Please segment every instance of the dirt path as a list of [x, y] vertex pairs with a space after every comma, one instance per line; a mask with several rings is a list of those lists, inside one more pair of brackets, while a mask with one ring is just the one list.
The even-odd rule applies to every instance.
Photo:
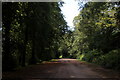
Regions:
[[61, 79], [66, 78], [120, 78], [119, 74], [113, 71], [104, 69], [100, 67], [90, 64], [88, 64], [84, 62], [77, 61], [76, 59], [60, 59], [57, 61], [49, 62], [41, 63], [43, 64], [34, 65], [24, 68], [23, 68], [20, 70], [12, 72], [4, 72], [3, 75], [3, 79], [6, 78], [22, 79], [27, 80], [35, 80], [37, 79], [44, 80], [40, 78], [53, 78], [57, 79], [58, 78], [63, 78]]

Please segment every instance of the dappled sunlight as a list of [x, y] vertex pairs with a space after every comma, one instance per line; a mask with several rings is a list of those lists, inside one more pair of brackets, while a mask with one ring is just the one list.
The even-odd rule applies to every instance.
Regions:
[[120, 2], [109, 2], [111, 3], [105, 2], [82, 2], [75, 0], [65, 0], [65, 4], [64, 2], [36, 2], [8, 2], [10, 3], [4, 2], [2, 4], [2, 28], [0, 28], [0, 33], [2, 36], [0, 40], [2, 42], [2, 46], [0, 47], [0, 51], [2, 51], [2, 65], [2, 69], [3, 79], [14, 79], [12, 78], [28, 79], [53, 78], [92, 78], [120, 78], [120, 50], [120, 13], [119, 15], [120, 9]]

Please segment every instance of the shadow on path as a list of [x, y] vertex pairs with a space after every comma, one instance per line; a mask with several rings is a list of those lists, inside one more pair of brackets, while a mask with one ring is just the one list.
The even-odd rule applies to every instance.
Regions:
[[[14, 72], [3, 72], [3, 79], [18, 79], [31, 80], [38, 79], [42, 80], [43, 78], [43, 80], [47, 78], [48, 80], [48, 78], [52, 80], [53, 78], [53, 80], [56, 79], [61, 79], [59, 80], [64, 79], [83, 78], [118, 78], [119, 75], [116, 73], [117, 74], [110, 76], [112, 75], [107, 76], [109, 75], [105, 75], [108, 74], [112, 71], [109, 71], [105, 74], [105, 71], [103, 75], [102, 70], [104, 70], [103, 68], [95, 66], [91, 64], [88, 64], [84, 62], [81, 62], [75, 59], [58, 59], [55, 61], [41, 63], [37, 65], [31, 65], [27, 67], [21, 69]], [[101, 70], [99, 73], [97, 70], [97, 69]]]

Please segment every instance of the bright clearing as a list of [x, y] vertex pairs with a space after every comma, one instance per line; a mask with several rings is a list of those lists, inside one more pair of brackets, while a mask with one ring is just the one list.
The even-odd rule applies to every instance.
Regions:
[[78, 15], [79, 14], [79, 10], [77, 9], [79, 9], [78, 2], [74, 0], [64, 0], [65, 4], [63, 4], [63, 7], [61, 7], [62, 12], [65, 17], [65, 19], [68, 25], [70, 30], [74, 30], [75, 25], [74, 27], [73, 22], [74, 17]]

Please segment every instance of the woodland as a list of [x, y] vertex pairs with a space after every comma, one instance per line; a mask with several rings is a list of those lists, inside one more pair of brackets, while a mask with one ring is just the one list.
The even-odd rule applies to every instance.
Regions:
[[118, 2], [88, 2], [83, 5], [78, 1], [78, 6], [79, 4], [81, 11], [80, 9], [79, 15], [76, 16], [73, 21], [75, 28], [73, 31], [69, 30], [69, 27], [66, 22], [62, 13], [60, 7], [62, 7], [64, 3], [62, 2], [3, 2], [2, 5], [2, 70], [5, 71], [9, 71], [14, 70], [18, 68], [28, 66], [34, 64], [40, 63], [44, 61], [48, 61], [52, 59], [67, 58], [71, 58], [78, 59], [82, 61], [86, 61], [92, 63], [108, 68], [116, 70], [120, 70], [120, 3]]

